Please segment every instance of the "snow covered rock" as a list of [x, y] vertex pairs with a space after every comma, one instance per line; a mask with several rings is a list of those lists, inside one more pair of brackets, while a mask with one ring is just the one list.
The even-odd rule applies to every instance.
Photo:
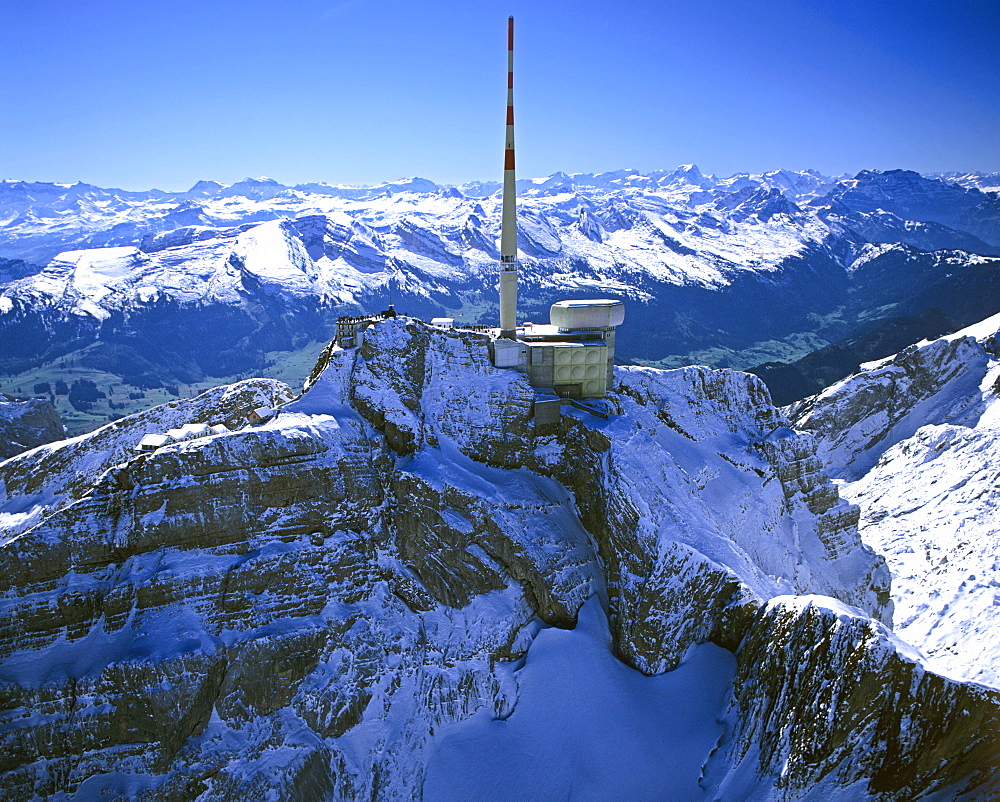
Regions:
[[[667, 767], [604, 759], [594, 782], [565, 760], [546, 781], [556, 795], [613, 788], [662, 789], [695, 799], [712, 794], [701, 774], [766, 796], [783, 787], [777, 763], [784, 755], [799, 779], [788, 798], [808, 795], [809, 783], [868, 788], [870, 763], [844, 764], [839, 732], [802, 717], [821, 749], [786, 734], [803, 702], [768, 685], [750, 696], [728, 682], [735, 672], [752, 672], [772, 649], [794, 656], [820, 637], [807, 624], [773, 617], [776, 596], [821, 593], [856, 607], [857, 625], [882, 634], [877, 619], [889, 616], [884, 563], [859, 540], [852, 512], [817, 466], [810, 437], [793, 433], [755, 376], [705, 369], [619, 369], [605, 418], [568, 408], [560, 424], [536, 429], [530, 417], [532, 391], [521, 374], [491, 368], [484, 337], [395, 317], [373, 326], [358, 349], [327, 348], [302, 395], [291, 402], [280, 384], [250, 381], [182, 402], [188, 421], [228, 420], [227, 408], [279, 407], [265, 423], [138, 453], [131, 448], [146, 429], [178, 425], [179, 408], [156, 408], [64, 444], [35, 450], [0, 465], [5, 490], [0, 570], [11, 579], [0, 600], [0, 676], [9, 714], [0, 724], [0, 782], [15, 795], [149, 795], [161, 798], [411, 798], [459, 787], [464, 741], [490, 731], [493, 745], [556, 737], [547, 753], [564, 754], [574, 745], [609, 751], [612, 735], [654, 731], [672, 720], [667, 742], [678, 747]], [[565, 694], [545, 693], [546, 682], [578, 690], [595, 709], [632, 710], [642, 718], [634, 727], [616, 715], [611, 730], [574, 712]], [[966, 686], [941, 679], [950, 708], [988, 724], [999, 706], [988, 692], [959, 699]], [[977, 737], [956, 735], [939, 746], [944, 761], [978, 755]], [[773, 745], [750, 778], [743, 757], [751, 731]], [[867, 680], [881, 699], [895, 680], [874, 663]], [[811, 651], [822, 671], [840, 671], [844, 654]], [[950, 783], [967, 779], [961, 760], [934, 777]], [[736, 720], [711, 758], [726, 705]], [[470, 794], [486, 794], [498, 776], [485, 769]], [[917, 694], [912, 717], [930, 716], [934, 702]], [[879, 635], [884, 662], [900, 647]], [[868, 697], [846, 711], [864, 717]], [[570, 662], [587, 675], [566, 676]]]
[[574, 492], [584, 521], [597, 540], [607, 576], [612, 628], [621, 657], [647, 674], [673, 669], [691, 644], [707, 640], [736, 645], [746, 616], [764, 600], [783, 593], [822, 592], [866, 608], [874, 617], [888, 616], [888, 578], [883, 563], [857, 540], [856, 511], [842, 503], [815, 458], [808, 437], [797, 437], [770, 403], [762, 381], [748, 374], [691, 367], [672, 371], [631, 368], [617, 370], [617, 414], [606, 423], [582, 422], [571, 425], [561, 452], [554, 448], [545, 455], [551, 471]]
[[274, 405], [290, 400], [293, 394], [284, 383], [267, 379], [251, 379], [221, 388], [216, 388], [191, 399], [180, 399], [110, 423], [87, 435], [52, 443], [43, 448], [37, 448], [6, 463], [0, 474], [0, 514], [7, 512], [11, 517], [3, 521], [9, 535], [16, 519], [9, 510], [18, 508], [17, 517], [27, 520], [62, 507], [81, 497], [103, 474], [119, 464], [127, 463], [144, 435], [165, 432], [172, 428], [190, 423], [224, 424], [234, 429], [244, 423], [248, 411], [263, 404]]
[[981, 386], [992, 357], [983, 343], [973, 337], [954, 335], [910, 346], [894, 356], [861, 366], [861, 370], [817, 395], [791, 405], [787, 411], [797, 427], [817, 436], [819, 456], [835, 477], [857, 478], [867, 472], [889, 447], [911, 436], [926, 423], [971, 423], [982, 414], [983, 398]]
[[893, 574], [894, 630], [925, 653], [933, 670], [1000, 688], [1000, 607], [997, 603], [997, 554], [1000, 547], [1000, 496], [996, 485], [1000, 470], [997, 446], [1000, 439], [1000, 349], [998, 345], [999, 315], [955, 334], [908, 348], [896, 356], [868, 366], [834, 387], [789, 409], [794, 422], [817, 435], [820, 455], [829, 461], [831, 471], [851, 479], [840, 492], [862, 508], [861, 533], [865, 542], [885, 557]]
[[[568, 627], [597, 582], [596, 561], [568, 494], [558, 483], [520, 468], [505, 470], [470, 460], [457, 446], [476, 452], [491, 432], [502, 445], [503, 415], [488, 419], [476, 408], [494, 396], [495, 411], [526, 392], [506, 371], [484, 376], [482, 397], [465, 387], [448, 398], [449, 375], [431, 377], [427, 415], [419, 414], [419, 452], [403, 458], [350, 402], [351, 393], [396, 415], [394, 399], [412, 400], [423, 388], [423, 372], [378, 389], [362, 355], [340, 351], [307, 393], [264, 425], [165, 446], [145, 456], [129, 451], [141, 431], [173, 424], [180, 411], [188, 420], [225, 418], [226, 399], [245, 411], [266, 400], [235, 387], [185, 403], [189, 410], [159, 408], [87, 435], [44, 457], [4, 463], [10, 524], [1, 559], [18, 568], [19, 586], [5, 589], [2, 674], [15, 709], [41, 711], [49, 698], [60, 698], [60, 710], [83, 709], [82, 719], [60, 712], [49, 724], [28, 718], [5, 731], [5, 787], [46, 794], [61, 788], [129, 788], [125, 775], [146, 775], [158, 794], [259, 796], [268, 789], [348, 796], [409, 794], [421, 784], [424, 747], [437, 724], [467, 716], [484, 705], [500, 716], [514, 704], [516, 686], [505, 663], [524, 653], [538, 619]], [[429, 332], [406, 324], [382, 326], [385, 348]], [[64, 734], [46, 746], [37, 741], [45, 727]], [[466, 426], [454, 441], [447, 434], [464, 410]], [[266, 387], [268, 404], [283, 401], [280, 387]], [[468, 367], [455, 359], [451, 382]], [[377, 362], [377, 332], [367, 352]], [[466, 344], [455, 335], [456, 357]], [[486, 364], [484, 345], [474, 359]]]

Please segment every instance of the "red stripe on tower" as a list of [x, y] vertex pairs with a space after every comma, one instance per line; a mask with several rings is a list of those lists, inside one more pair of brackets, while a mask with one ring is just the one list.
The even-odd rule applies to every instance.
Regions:
[[516, 188], [515, 179], [514, 123], [513, 112], [513, 17], [508, 18], [508, 81], [502, 205], [501, 212], [501, 234], [500, 251], [501, 259], [500, 282], [500, 326], [501, 338], [516, 339], [517, 275]]

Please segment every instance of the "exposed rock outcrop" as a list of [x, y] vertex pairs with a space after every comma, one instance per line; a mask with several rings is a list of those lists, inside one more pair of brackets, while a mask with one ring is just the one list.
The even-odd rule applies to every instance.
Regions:
[[62, 439], [65, 435], [63, 425], [58, 413], [49, 401], [42, 399], [31, 399], [24, 401], [9, 401], [0, 395], [0, 461], [4, 460], [33, 448]]
[[893, 800], [923, 798], [938, 791], [945, 798], [993, 799], [1000, 790], [1000, 693], [977, 685], [954, 682], [925, 670], [919, 655], [884, 627], [858, 611], [823, 597], [776, 597], [758, 613], [737, 652], [738, 667], [730, 710], [732, 728], [709, 763], [707, 785], [718, 799], [754, 798], [760, 791], [760, 776], [776, 778], [768, 799], [835, 798], [849, 788], [848, 798]]
[[[272, 407], [291, 400], [293, 394], [286, 384], [268, 379], [252, 379], [209, 391], [191, 399], [180, 399], [108, 424], [89, 434], [60, 442], [24, 455], [4, 466], [0, 476], [6, 489], [0, 488], [0, 511], [8, 511], [4, 505], [8, 498], [27, 500], [38, 512], [54, 509], [84, 494], [104, 472], [134, 456], [135, 447], [145, 434], [163, 432], [186, 423], [223, 423], [233, 430], [244, 424], [248, 411], [263, 406]], [[7, 534], [11, 533], [9, 520]]]

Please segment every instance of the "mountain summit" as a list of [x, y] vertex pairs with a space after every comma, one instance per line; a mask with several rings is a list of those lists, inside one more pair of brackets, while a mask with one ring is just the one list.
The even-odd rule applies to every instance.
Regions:
[[[137, 782], [152, 796], [436, 797], [448, 787], [482, 798], [504, 776], [515, 788], [542, 787], [557, 797], [579, 788], [577, 750], [626, 756], [600, 765], [586, 785], [596, 796], [639, 795], [662, 787], [689, 798], [832, 797], [845, 792], [900, 798], [930, 791], [996, 793], [1000, 693], [938, 677], [882, 623], [891, 617], [887, 567], [857, 536], [858, 513], [821, 471], [811, 436], [793, 432], [756, 377], [725, 370], [620, 368], [602, 415], [569, 406], [558, 424], [535, 424], [527, 378], [491, 366], [486, 335], [438, 329], [401, 316], [372, 326], [357, 349], [327, 348], [296, 400], [277, 382], [245, 382], [109, 424], [98, 431], [0, 463], [4, 510], [0, 562], [7, 568], [0, 667], [11, 710], [3, 785], [16, 794], [129, 795]], [[264, 423], [135, 452], [141, 436], [189, 421], [229, 424], [263, 402], [276, 408]]]

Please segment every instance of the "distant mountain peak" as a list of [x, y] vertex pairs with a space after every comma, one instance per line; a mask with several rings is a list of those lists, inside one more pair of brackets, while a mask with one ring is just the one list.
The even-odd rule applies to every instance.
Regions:
[[216, 181], [208, 180], [199, 180], [188, 190], [188, 194], [213, 194], [226, 187], [224, 185]]

